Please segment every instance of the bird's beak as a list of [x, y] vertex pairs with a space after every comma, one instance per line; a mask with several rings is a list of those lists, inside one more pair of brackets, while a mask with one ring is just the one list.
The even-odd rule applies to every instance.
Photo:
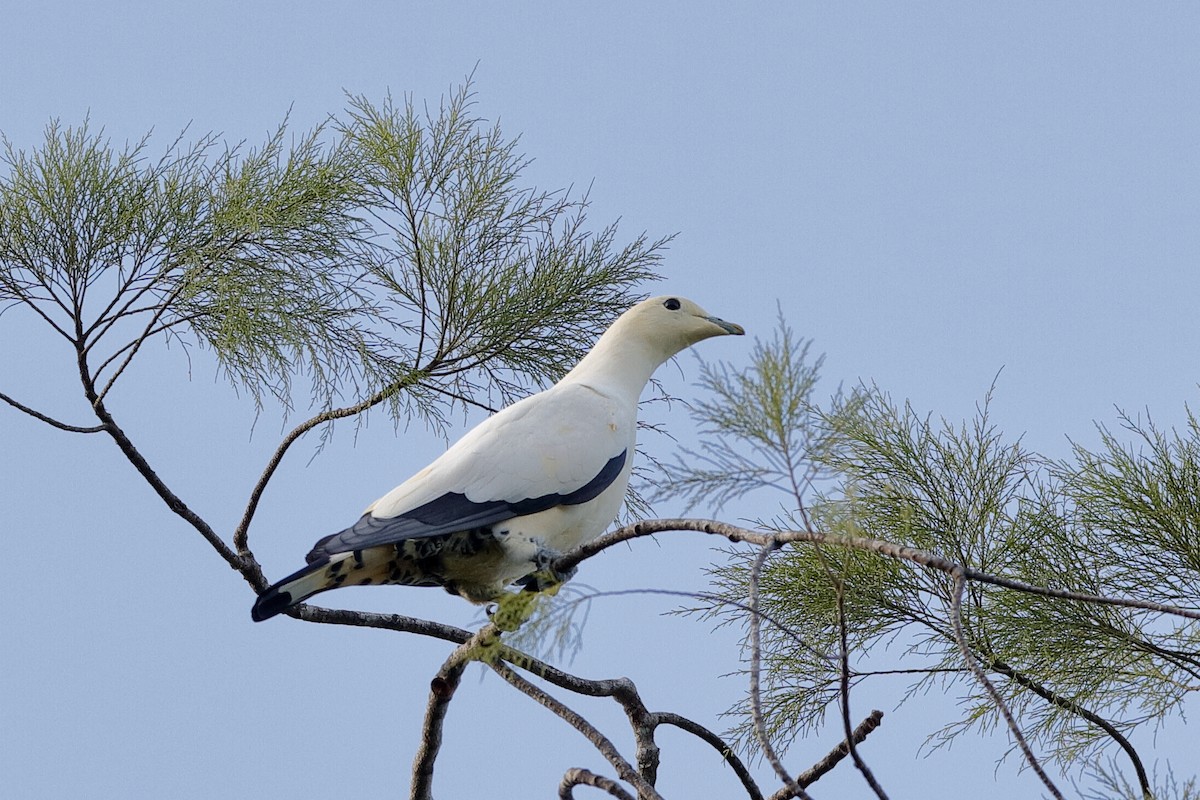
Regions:
[[743, 327], [735, 323], [729, 322], [713, 316], [707, 316], [705, 319], [721, 328], [725, 334], [738, 335], [744, 335], [745, 332]]

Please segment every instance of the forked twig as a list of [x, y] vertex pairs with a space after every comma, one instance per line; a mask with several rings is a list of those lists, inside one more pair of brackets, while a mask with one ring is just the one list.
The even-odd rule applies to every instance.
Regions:
[[[846, 740], [844, 739], [823, 758], [812, 767], [797, 776], [796, 783], [806, 788], [829, 772], [848, 755], [849, 751]], [[851, 737], [855, 744], [861, 744], [871, 732], [878, 728], [884, 715], [882, 711], [875, 710], [855, 728]], [[768, 800], [788, 800], [796, 796], [789, 787], [784, 787], [771, 796]]]
[[845, 611], [844, 584], [839, 581], [837, 592], [837, 605], [839, 638], [840, 705], [845, 737], [844, 741], [847, 751], [865, 780], [880, 800], [889, 800], [887, 795], [862, 757], [858, 754], [850, 719], [850, 694], [848, 629]]
[[233, 540], [234, 547], [240, 555], [248, 553], [248, 530], [264, 492], [287, 451], [300, 437], [317, 426], [325, 423], [359, 414], [385, 401], [406, 387], [413, 379], [411, 375], [405, 378], [395, 381], [359, 403], [347, 407], [328, 410], [313, 417], [297, 426], [285, 436], [276, 449], [252, 490], [242, 517], [234, 533]]
[[763, 753], [778, 776], [794, 795], [802, 800], [812, 800], [784, 767], [767, 734], [762, 708], [760, 685], [761, 661], [761, 619], [758, 613], [759, 599], [759, 580], [765, 560], [779, 546], [769, 535], [764, 542], [752, 566], [749, 579], [750, 633], [750, 698], [753, 728]]
[[961, 654], [972, 674], [989, 695], [1004, 718], [1027, 762], [1055, 798], [1063, 800], [1063, 796], [1056, 786], [1046, 773], [1030, 747], [1005, 701], [978, 663], [967, 644], [962, 624], [962, 595], [967, 581], [962, 567], [951, 572], [953, 587], [950, 610], [953, 633]]
[[504, 663], [496, 662], [487, 664], [491, 669], [516, 688], [563, 719], [587, 738], [617, 771], [620, 778], [637, 789], [639, 800], [662, 800], [661, 796], [618, 751], [611, 741], [579, 714], [519, 675]]

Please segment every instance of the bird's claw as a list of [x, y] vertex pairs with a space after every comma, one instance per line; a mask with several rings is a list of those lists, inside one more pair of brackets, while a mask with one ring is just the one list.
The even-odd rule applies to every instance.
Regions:
[[533, 558], [534, 571], [519, 581], [525, 591], [534, 592], [541, 592], [554, 589], [567, 581], [575, 575], [578, 567], [572, 567], [567, 571], [563, 572], [555, 569], [553, 565], [563, 554], [559, 551], [548, 548], [541, 548]]

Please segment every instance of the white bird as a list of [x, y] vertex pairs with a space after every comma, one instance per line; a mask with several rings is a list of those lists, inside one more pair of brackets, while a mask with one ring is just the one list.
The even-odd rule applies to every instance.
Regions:
[[570, 577], [546, 574], [558, 555], [600, 535], [617, 516], [629, 483], [636, 441], [637, 403], [654, 370], [681, 350], [708, 337], [745, 333], [741, 326], [718, 319], [685, 298], [662, 296], [638, 303], [619, 317], [578, 364], [554, 386], [515, 403], [483, 421], [422, 470], [369, 506], [355, 525], [318, 541], [307, 557], [308, 565], [262, 592], [251, 612], [254, 621], [266, 620], [317, 593], [345, 585], [389, 584], [438, 586], [478, 604], [495, 600], [514, 582], [536, 590]]

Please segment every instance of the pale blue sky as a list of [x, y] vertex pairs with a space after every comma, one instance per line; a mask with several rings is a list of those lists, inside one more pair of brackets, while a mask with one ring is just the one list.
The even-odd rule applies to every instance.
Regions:
[[[761, 4], [736, 10], [730, 3], [415, 3], [379, 2], [5, 3], [0, 36], [0, 128], [16, 146], [34, 146], [51, 116], [76, 124], [87, 114], [118, 142], [155, 129], [161, 147], [183, 126], [256, 142], [288, 112], [301, 128], [343, 109], [344, 89], [380, 100], [387, 90], [433, 101], [474, 69], [480, 112], [523, 140], [531, 180], [546, 188], [591, 186], [596, 226], [620, 217], [625, 235], [679, 233], [663, 266], [663, 287], [768, 337], [778, 302], [798, 333], [814, 339], [832, 381], [871, 380], [925, 412], [966, 416], [1002, 368], [993, 411], [1004, 430], [1050, 456], [1066, 455], [1067, 436], [1092, 441], [1092, 420], [1113, 421], [1115, 404], [1174, 424], [1196, 399], [1200, 230], [1200, 11], [1192, 4], [1055, 3]], [[153, 497], [107, 440], [68, 436], [0, 407], [0, 532], [11, 562], [0, 590], [0, 775], [14, 798], [404, 795], [429, 679], [449, 650], [438, 641], [280, 620], [252, 625], [249, 588]], [[276, 439], [279, 418], [263, 416], [252, 439], [253, 409], [216, 380], [211, 365], [157, 350], [111, 404], [169, 484], [220, 529], [229, 530]], [[668, 599], [637, 597], [598, 601], [575, 671], [590, 677], [632, 676], [649, 704], [722, 726], [716, 715], [742, 693], [731, 636], [657, 613], [675, 605]], [[266, 496], [252, 535], [269, 576], [293, 571], [314, 539], [337, 528], [443, 448], [437, 438], [376, 423], [354, 438], [347, 428], [311, 466], [302, 446]], [[452, 707], [436, 785], [438, 797], [480, 797], [479, 780], [500, 787], [493, 796], [550, 796], [567, 766], [612, 771], [558, 720], [493, 679], [466, 681]], [[921, 697], [894, 711], [894, 690], [855, 696], [858, 717], [878, 703], [889, 715], [863, 751], [892, 796], [957, 797], [951, 778], [969, 775], [976, 797], [1037, 796], [1038, 785], [1011, 762], [992, 773], [1005, 742], [966, 738], [950, 752], [914, 761], [920, 737], [951, 718], [953, 698]], [[86, 419], [65, 351], [16, 313], [0, 317], [0, 390], [73, 421]], [[579, 579], [596, 588], [703, 588], [710, 543], [682, 536], [613, 551], [582, 569]], [[707, 748], [665, 731], [661, 788], [668, 797], [737, 797], [737, 783]], [[438, 591], [367, 589], [323, 596], [327, 602], [468, 623], [474, 610]], [[1157, 740], [1139, 738], [1147, 758], [1194, 751], [1195, 731], [1173, 723]], [[815, 797], [865, 797], [868, 791], [848, 764], [814, 787]], [[787, 763], [802, 770], [826, 752], [839, 733], [794, 747]], [[694, 395], [695, 362], [687, 355], [665, 373], [677, 395]], [[704, 355], [740, 363], [751, 343], [731, 338], [704, 343]], [[627, 746], [619, 711], [571, 699]], [[686, 440], [691, 434], [681, 414], [670, 424]]]

